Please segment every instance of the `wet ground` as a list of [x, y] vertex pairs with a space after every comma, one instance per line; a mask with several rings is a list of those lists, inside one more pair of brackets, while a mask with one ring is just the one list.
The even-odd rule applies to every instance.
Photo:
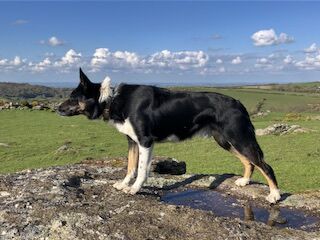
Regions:
[[220, 192], [211, 190], [195, 189], [191, 189], [182, 191], [165, 193], [161, 198], [161, 201], [169, 204], [180, 205], [212, 212], [217, 216], [228, 217], [236, 217], [246, 221], [255, 221], [264, 223], [270, 226], [280, 227], [284, 228], [286, 227], [308, 231], [319, 231], [320, 218], [307, 213], [305, 211], [297, 209], [291, 209], [277, 206], [277, 205], [266, 207], [255, 206], [253, 201], [248, 201], [244, 203], [240, 203], [235, 197], [227, 195], [227, 196]]
[[[227, 182], [235, 179], [216, 176], [181, 176], [177, 177], [154, 175], [138, 195], [132, 196], [116, 190], [112, 187], [112, 183], [126, 175], [121, 161], [107, 162], [90, 161], [85, 164], [74, 165], [27, 171], [6, 175], [0, 175], [0, 239], [134, 239], [252, 239], [320, 239], [319, 225], [306, 221], [299, 225], [291, 225], [298, 229], [287, 228], [284, 224], [297, 224], [291, 221], [295, 217], [302, 217], [298, 214], [287, 216], [283, 209], [280, 209], [280, 217], [275, 213], [269, 213], [277, 217], [271, 218], [276, 226], [268, 226], [267, 213], [264, 207], [268, 206], [259, 194], [265, 194], [265, 187], [252, 185], [247, 187], [260, 190], [254, 192], [254, 201], [257, 205], [252, 206], [251, 210], [245, 210], [242, 205], [248, 201], [248, 197], [253, 191], [240, 191], [248, 195], [231, 195], [233, 187]], [[319, 217], [319, 209], [315, 203], [310, 209], [297, 197], [292, 199], [307, 208], [298, 208], [299, 212], [307, 213], [314, 212], [314, 217]], [[208, 183], [220, 193], [194, 190], [189, 190], [195, 186], [203, 188]], [[184, 206], [187, 198], [193, 208], [179, 205], [179, 200]], [[262, 222], [249, 220], [253, 218], [262, 220]], [[314, 195], [315, 199], [314, 204], [320, 196]], [[217, 210], [208, 209], [213, 206]]]

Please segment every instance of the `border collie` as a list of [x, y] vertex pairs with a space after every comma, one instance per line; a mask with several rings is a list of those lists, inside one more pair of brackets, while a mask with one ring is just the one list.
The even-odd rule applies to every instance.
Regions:
[[[59, 106], [58, 113], [64, 116], [70, 116], [84, 114], [90, 119], [96, 119], [101, 117], [114, 125], [117, 130], [127, 136], [129, 145], [127, 174], [123, 180], [114, 184], [115, 188], [131, 194], [136, 194], [141, 188], [147, 178], [151, 163], [152, 151], [155, 142], [172, 141], [179, 141], [188, 139], [198, 134], [213, 137], [222, 148], [234, 154], [242, 163], [244, 167], [244, 176], [235, 181], [235, 185], [242, 186], [249, 184], [251, 176], [255, 167], [259, 169], [268, 182], [270, 193], [266, 198], [271, 204], [277, 202], [280, 198], [280, 193], [273, 169], [264, 160], [263, 153], [256, 139], [254, 129], [246, 109], [239, 101], [221, 94], [212, 92], [199, 92], [173, 91], [152, 86], [121, 84], [117, 88], [112, 88], [108, 77], [100, 84], [92, 83], [80, 68], [80, 82], [77, 88], [71, 93], [70, 98]], [[132, 186], [128, 185], [136, 175], [136, 179]]]

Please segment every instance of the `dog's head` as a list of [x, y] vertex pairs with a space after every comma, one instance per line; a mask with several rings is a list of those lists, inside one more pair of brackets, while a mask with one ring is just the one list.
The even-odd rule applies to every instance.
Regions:
[[90, 119], [96, 119], [100, 117], [105, 109], [106, 104], [105, 100], [109, 97], [111, 91], [110, 88], [110, 78], [105, 79], [102, 84], [92, 83], [80, 68], [80, 82], [76, 89], [73, 90], [68, 100], [59, 105], [57, 113], [63, 116], [72, 116], [81, 114], [85, 115]]

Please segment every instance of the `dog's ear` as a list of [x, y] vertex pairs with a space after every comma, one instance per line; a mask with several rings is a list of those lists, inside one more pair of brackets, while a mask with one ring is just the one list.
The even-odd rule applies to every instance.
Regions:
[[80, 67], [80, 84], [85, 87], [91, 84], [91, 81], [89, 79], [84, 73]]

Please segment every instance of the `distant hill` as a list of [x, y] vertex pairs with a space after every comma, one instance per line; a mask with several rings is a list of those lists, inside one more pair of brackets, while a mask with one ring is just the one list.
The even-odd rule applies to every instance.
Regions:
[[3, 99], [12, 99], [10, 100], [17, 99], [46, 99], [50, 98], [53, 99], [64, 98], [68, 97], [71, 91], [71, 89], [67, 88], [53, 88], [44, 86], [27, 84], [28, 83], [12, 83], [0, 82], [0, 98]]
[[314, 93], [320, 93], [320, 81], [316, 82], [298, 83], [278, 84], [271, 84], [259, 85], [243, 86], [242, 88], [262, 89], [266, 90], [270, 90], [286, 92], [295, 92]]

